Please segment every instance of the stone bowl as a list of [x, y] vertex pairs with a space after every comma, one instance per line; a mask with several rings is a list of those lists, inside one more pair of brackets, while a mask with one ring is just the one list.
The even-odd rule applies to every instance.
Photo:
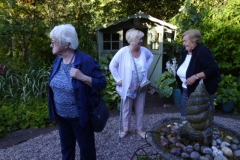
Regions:
[[[176, 156], [172, 154], [165, 149], [161, 147], [160, 142], [160, 135], [156, 133], [159, 133], [161, 128], [165, 126], [174, 122], [180, 123], [183, 121], [179, 119], [181, 118], [166, 118], [156, 122], [151, 126], [149, 128], [147, 134], [147, 140], [153, 147], [158, 153], [161, 157], [162, 158], [169, 160], [184, 160], [183, 158], [179, 157]], [[219, 129], [219, 130], [224, 132], [224, 134], [228, 134], [228, 135], [237, 139], [240, 140], [240, 135], [237, 131], [236, 133], [235, 131], [225, 127], [223, 125], [214, 122], [213, 124], [213, 128]]]

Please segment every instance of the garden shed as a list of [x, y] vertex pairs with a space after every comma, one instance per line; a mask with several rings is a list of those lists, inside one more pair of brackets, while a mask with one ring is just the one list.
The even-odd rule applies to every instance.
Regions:
[[153, 17], [147, 14], [140, 13], [131, 15], [121, 19], [115, 21], [109, 24], [105, 24], [96, 28], [95, 28], [97, 39], [97, 48], [99, 56], [103, 56], [107, 54], [113, 54], [117, 52], [120, 48], [126, 46], [128, 44], [125, 38], [125, 34], [129, 29], [134, 28], [140, 30], [145, 34], [142, 45], [148, 48], [154, 55], [154, 60], [150, 69], [149, 70], [148, 77], [151, 82], [151, 86], [154, 88], [157, 88], [157, 85], [155, 83], [155, 79], [162, 73], [163, 53], [163, 41], [166, 40], [170, 41], [176, 38], [176, 34], [177, 26], [175, 26], [166, 22]]

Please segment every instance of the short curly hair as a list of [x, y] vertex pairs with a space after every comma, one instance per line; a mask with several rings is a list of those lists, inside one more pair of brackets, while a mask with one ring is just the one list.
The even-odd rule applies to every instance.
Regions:
[[76, 50], [77, 49], [79, 44], [78, 37], [77, 33], [74, 27], [70, 24], [63, 24], [61, 25], [55, 26], [51, 32], [50, 33], [50, 38], [53, 39], [51, 38], [56, 38], [62, 46], [63, 45], [67, 43], [70, 43], [69, 49], [70, 48], [74, 50]]
[[127, 42], [131, 45], [134, 45], [136, 41], [137, 40], [144, 37], [144, 33], [141, 31], [134, 28], [130, 29], [126, 32], [126, 38]]

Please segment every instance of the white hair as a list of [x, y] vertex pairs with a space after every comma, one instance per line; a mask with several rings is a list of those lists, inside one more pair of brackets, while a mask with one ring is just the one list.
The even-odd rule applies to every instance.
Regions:
[[134, 29], [134, 28], [130, 29], [126, 32], [126, 38], [127, 42], [131, 45], [135, 45], [136, 40], [137, 40], [144, 37], [144, 33], [142, 31]]
[[51, 32], [50, 33], [50, 38], [53, 39], [51, 38], [56, 38], [59, 42], [61, 45], [65, 45], [66, 43], [70, 43], [69, 49], [70, 48], [74, 50], [76, 50], [77, 49], [79, 44], [78, 37], [77, 33], [74, 27], [70, 24], [63, 24], [61, 25], [55, 26]]

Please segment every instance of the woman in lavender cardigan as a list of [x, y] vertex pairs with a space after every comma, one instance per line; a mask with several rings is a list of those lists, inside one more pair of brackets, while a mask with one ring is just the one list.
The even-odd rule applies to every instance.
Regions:
[[143, 130], [143, 118], [144, 112], [145, 98], [146, 92], [138, 94], [137, 90], [140, 84], [143, 84], [148, 81], [147, 77], [148, 73], [148, 70], [150, 67], [154, 57], [152, 53], [146, 48], [141, 46], [143, 39], [144, 33], [135, 29], [131, 29], [126, 32], [126, 39], [129, 45], [122, 48], [117, 52], [111, 61], [109, 66], [111, 73], [113, 77], [117, 83], [116, 89], [122, 100], [122, 104], [123, 104], [121, 108], [123, 125], [123, 130], [120, 134], [120, 138], [124, 138], [129, 132], [131, 119], [132, 108], [133, 104], [135, 108], [136, 122], [136, 130], [139, 135], [143, 138], [145, 138], [145, 133]]

